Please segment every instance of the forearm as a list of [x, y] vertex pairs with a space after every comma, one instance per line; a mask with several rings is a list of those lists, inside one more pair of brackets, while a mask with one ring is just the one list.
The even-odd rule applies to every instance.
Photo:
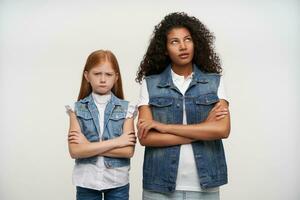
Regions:
[[118, 148], [120, 147], [117, 142], [113, 139], [110, 139], [112, 140], [108, 140], [99, 142], [93, 142], [81, 144], [69, 144], [69, 150], [72, 158], [85, 158], [102, 154], [113, 149]]
[[140, 138], [140, 144], [144, 146], [158, 147], [175, 146], [173, 145], [187, 144], [191, 143], [193, 140], [189, 138], [172, 134], [164, 133], [163, 134], [154, 130], [151, 130], [147, 135], [145, 138]]
[[[183, 144], [188, 144], [192, 142], [192, 139], [191, 139], [187, 137], [179, 136], [172, 134], [162, 133], [158, 131], [155, 129], [150, 129], [148, 133], [148, 130], [146, 135], [143, 134], [144, 130], [145, 132], [145, 127], [141, 125], [140, 121], [138, 127], [139, 136], [139, 140], [140, 144], [144, 146], [161, 147], [171, 146]], [[151, 110], [149, 106], [143, 106], [139, 107], [139, 121], [143, 119], [146, 119], [151, 121], [153, 119], [152, 116]]]
[[128, 147], [117, 148], [109, 150], [99, 155], [104, 156], [110, 157], [123, 158], [131, 158], [133, 156], [134, 152], [134, 146], [126, 146]]
[[182, 136], [190, 138], [197, 140], [213, 140], [226, 138], [229, 136], [230, 130], [230, 125], [229, 118], [225, 118], [225, 119], [218, 121], [207, 122], [203, 122], [198, 124], [187, 125], [183, 125], [171, 124], [165, 125], [165, 130], [168, 134], [169, 133], [173, 134], [177, 136]]
[[70, 112], [69, 115], [70, 122], [69, 127], [69, 132], [74, 131], [81, 132], [81, 129], [77, 118], [75, 113], [74, 112]]

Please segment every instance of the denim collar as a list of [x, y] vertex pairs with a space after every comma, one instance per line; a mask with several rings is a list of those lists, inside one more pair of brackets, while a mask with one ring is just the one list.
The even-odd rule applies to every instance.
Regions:
[[[160, 82], [158, 83], [158, 87], [169, 87], [173, 85], [173, 83], [171, 73], [171, 65], [168, 65], [164, 71], [160, 74], [161, 78]], [[208, 81], [204, 74], [199, 68], [196, 64], [193, 64], [193, 72], [192, 83], [207, 83]]]

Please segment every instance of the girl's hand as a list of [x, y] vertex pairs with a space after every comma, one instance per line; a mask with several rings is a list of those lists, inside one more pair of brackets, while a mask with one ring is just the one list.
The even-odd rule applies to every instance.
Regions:
[[208, 116], [206, 120], [205, 119], [206, 123], [208, 121], [217, 121], [223, 119], [227, 114], [228, 116], [228, 108], [227, 108], [223, 106], [222, 106], [220, 102], [218, 102], [211, 111], [210, 111]]
[[84, 135], [80, 132], [74, 131], [70, 131], [68, 136], [68, 140], [70, 144], [86, 144], [90, 143]]
[[130, 146], [134, 146], [136, 142], [136, 139], [135, 132], [133, 131], [129, 132], [125, 132], [119, 137], [115, 138], [115, 139], [117, 142], [120, 148], [121, 147]]
[[140, 119], [138, 122], [137, 127], [138, 125], [138, 136], [141, 140], [141, 138], [145, 138], [150, 130], [152, 129], [156, 129], [159, 132], [164, 133], [166, 132], [165, 125], [165, 124], [158, 122], [154, 120], [152, 120]]

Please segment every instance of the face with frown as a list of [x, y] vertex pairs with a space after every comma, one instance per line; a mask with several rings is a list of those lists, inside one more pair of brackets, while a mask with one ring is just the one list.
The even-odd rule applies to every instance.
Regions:
[[90, 70], [84, 72], [85, 79], [91, 84], [92, 89], [94, 93], [102, 95], [110, 93], [111, 90], [118, 79], [118, 75], [114, 70], [113, 65], [109, 62], [105, 61], [100, 63], [95, 66]]

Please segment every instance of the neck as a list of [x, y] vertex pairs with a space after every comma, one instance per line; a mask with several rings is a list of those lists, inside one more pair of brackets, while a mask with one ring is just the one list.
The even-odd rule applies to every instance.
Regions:
[[172, 64], [172, 70], [177, 74], [181, 76], [184, 76], [185, 78], [191, 74], [193, 70], [192, 63], [190, 63], [186, 65], [178, 65]]

